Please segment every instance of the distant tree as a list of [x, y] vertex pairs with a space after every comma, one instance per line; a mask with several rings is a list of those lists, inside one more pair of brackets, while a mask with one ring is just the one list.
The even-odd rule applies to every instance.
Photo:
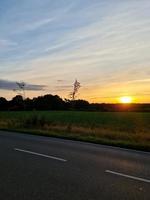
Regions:
[[27, 98], [24, 100], [25, 110], [34, 110], [33, 104], [33, 100], [29, 98]]
[[65, 99], [65, 106], [66, 104], [65, 109], [68, 110], [90, 110], [90, 105], [88, 101], [79, 99], [80, 100], [76, 100], [72, 101], [74, 100]]
[[89, 110], [90, 109], [90, 105], [88, 101], [84, 100], [82, 100], [78, 99], [80, 100], [75, 100], [74, 103], [74, 109], [77, 110]]
[[8, 102], [4, 97], [0, 97], [0, 110], [8, 110]]
[[17, 95], [13, 98], [12, 99], [10, 102], [10, 109], [13, 110], [23, 110], [24, 108], [24, 101], [22, 96], [21, 95]]
[[46, 94], [48, 95], [38, 97], [33, 99], [33, 107], [37, 110], [60, 110], [64, 109], [65, 105], [64, 106], [64, 101], [57, 95], [54, 96], [50, 94]]

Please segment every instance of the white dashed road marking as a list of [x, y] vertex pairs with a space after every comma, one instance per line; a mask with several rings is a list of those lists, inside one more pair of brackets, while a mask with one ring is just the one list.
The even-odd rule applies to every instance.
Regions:
[[68, 160], [65, 160], [65, 159], [53, 156], [43, 154], [34, 152], [27, 150], [22, 149], [14, 148], [15, 151], [23, 152], [26, 153], [39, 156], [44, 157], [51, 159], [57, 160], [60, 161], [65, 162]]
[[146, 179], [142, 178], [129, 175], [121, 173], [120, 173], [113, 171], [109, 170], [105, 170], [106, 173], [108, 173], [120, 176], [132, 179], [139, 181], [146, 182], [146, 183], [150, 183], [150, 180], [148, 179]]

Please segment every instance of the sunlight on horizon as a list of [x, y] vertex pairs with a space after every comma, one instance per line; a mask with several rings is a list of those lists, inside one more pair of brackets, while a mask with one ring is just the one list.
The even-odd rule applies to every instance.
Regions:
[[123, 96], [119, 98], [119, 101], [124, 104], [128, 104], [133, 102], [133, 98], [130, 96]]

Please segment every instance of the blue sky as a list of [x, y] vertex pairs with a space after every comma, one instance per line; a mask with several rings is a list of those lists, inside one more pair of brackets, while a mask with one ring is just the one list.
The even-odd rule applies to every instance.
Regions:
[[[76, 77], [82, 86], [79, 93], [79, 98], [83, 98], [93, 102], [116, 102], [118, 97], [128, 95], [133, 96], [136, 102], [150, 102], [150, 57], [149, 53], [150, 45], [150, 0], [144, 0], [74, 0], [0, 0], [0, 25], [1, 29], [0, 34], [0, 81], [7, 82], [24, 81], [32, 85], [45, 86], [44, 90], [27, 91], [27, 96], [31, 97], [48, 93], [57, 94], [63, 97], [67, 98]], [[0, 95], [9, 98], [15, 95], [11, 88], [8, 90], [0, 85]]]

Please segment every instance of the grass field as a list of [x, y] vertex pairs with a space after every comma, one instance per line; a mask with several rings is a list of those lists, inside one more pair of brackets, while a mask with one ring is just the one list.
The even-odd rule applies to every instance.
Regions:
[[116, 112], [112, 113], [106, 112], [88, 112], [66, 111], [26, 111], [22, 112], [0, 112], [0, 129], [13, 130], [27, 132], [36, 134], [53, 136], [81, 140], [93, 142], [118, 146], [150, 151], [150, 113], [134, 113]]

